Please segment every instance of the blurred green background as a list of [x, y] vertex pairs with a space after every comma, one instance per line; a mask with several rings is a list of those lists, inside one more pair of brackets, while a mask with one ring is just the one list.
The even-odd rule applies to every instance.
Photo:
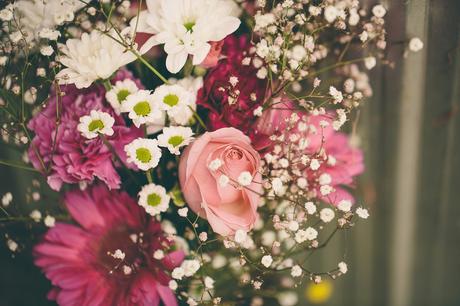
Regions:
[[[460, 305], [460, 202], [457, 192], [460, 186], [460, 0], [395, 0], [382, 2], [389, 10], [387, 16], [389, 39], [388, 57], [395, 65], [374, 68], [371, 73], [374, 96], [361, 110], [358, 130], [359, 140], [366, 154], [367, 172], [359, 178], [358, 200], [370, 206], [371, 216], [368, 222], [363, 222], [345, 236], [337, 234], [330, 246], [310, 263], [319, 270], [335, 265], [344, 254], [350, 270], [342, 279], [315, 287], [307, 284], [299, 289], [302, 300], [297, 305], [328, 305], [379, 306]], [[32, 264], [30, 245], [43, 231], [43, 226], [20, 223], [0, 223], [0, 306], [53, 305], [45, 300], [50, 284]], [[9, 191], [14, 194], [13, 204], [23, 216], [38, 208], [46, 206], [57, 207], [56, 197], [43, 195], [39, 202], [25, 200], [33, 189], [30, 172], [0, 166], [0, 196]], [[418, 53], [405, 54], [405, 40], [419, 36], [426, 47]], [[14, 255], [7, 249], [5, 236], [8, 232], [18, 242], [22, 251]], [[16, 152], [0, 147], [0, 157], [15, 156]], [[39, 229], [31, 236], [33, 226]], [[366, 1], [370, 5], [378, 1]]]

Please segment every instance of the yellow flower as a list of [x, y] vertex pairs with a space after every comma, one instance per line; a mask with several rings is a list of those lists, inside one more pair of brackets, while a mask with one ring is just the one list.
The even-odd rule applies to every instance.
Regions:
[[308, 301], [314, 304], [320, 304], [324, 303], [329, 300], [332, 294], [333, 289], [332, 284], [330, 281], [324, 280], [319, 284], [311, 283], [306, 287], [305, 295]]

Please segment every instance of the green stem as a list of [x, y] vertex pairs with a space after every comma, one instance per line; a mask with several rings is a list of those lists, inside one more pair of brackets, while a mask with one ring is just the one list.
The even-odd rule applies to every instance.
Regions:
[[9, 213], [1, 206], [0, 205], [0, 209], [6, 214], [6, 216], [10, 217]]
[[106, 91], [110, 91], [112, 88], [112, 86], [109, 79], [105, 79], [103, 82], [104, 88], [105, 86]]
[[152, 170], [147, 170], [146, 172], [146, 176], [149, 183], [152, 184], [153, 182], [151, 171]]
[[205, 124], [198, 114], [192, 107], [188, 106], [193, 113], [194, 116], [197, 120], [202, 128], [206, 131], [207, 129]]
[[15, 162], [3, 160], [0, 160], [0, 165], [3, 165], [11, 167], [20, 169], [25, 170], [36, 172], [40, 172], [37, 169], [20, 164]]
[[139, 60], [146, 66], [162, 81], [166, 84], [169, 84], [168, 80], [157, 70], [145, 59], [135, 50], [133, 49], [129, 49], [129, 51], [133, 53], [137, 58]]

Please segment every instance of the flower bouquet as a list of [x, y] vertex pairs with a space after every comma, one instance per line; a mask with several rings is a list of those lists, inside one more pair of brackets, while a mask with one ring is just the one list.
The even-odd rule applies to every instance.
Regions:
[[[385, 59], [384, 6], [361, 7], [358, 0], [293, 0], [275, 1], [189, 0], [104, 1], [76, 0], [22, 0], [1, 4], [0, 93], [0, 116], [4, 145], [25, 152], [0, 162], [33, 172], [32, 189], [27, 191], [27, 201], [48, 203], [43, 209], [34, 209], [29, 216], [15, 216], [12, 193], [2, 195], [4, 220], [23, 218], [49, 227], [34, 243], [33, 260], [53, 286], [47, 297], [61, 305], [245, 305], [280, 304], [288, 306], [300, 303], [294, 287], [308, 281], [320, 283], [327, 278], [334, 279], [348, 273], [345, 258], [340, 258], [326, 271], [319, 270], [308, 261], [334, 237], [370, 216], [363, 203], [356, 203], [352, 192], [358, 175], [364, 171], [363, 155], [355, 131], [359, 108], [373, 92], [366, 72]], [[22, 244], [9, 232], [6, 243], [13, 253], [21, 250]]]

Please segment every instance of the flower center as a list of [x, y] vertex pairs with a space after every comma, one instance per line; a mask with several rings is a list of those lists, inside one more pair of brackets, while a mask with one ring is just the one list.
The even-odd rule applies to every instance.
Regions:
[[150, 105], [147, 101], [141, 101], [135, 105], [133, 109], [135, 113], [139, 116], [146, 116], [149, 114], [151, 110]]
[[150, 152], [147, 148], [138, 148], [136, 151], [136, 158], [140, 161], [144, 163], [148, 163], [152, 158], [152, 156]]
[[89, 131], [93, 132], [97, 130], [100, 130], [104, 128], [104, 126], [103, 122], [99, 119], [91, 121], [89, 125], [88, 126]]
[[179, 97], [177, 95], [173, 94], [168, 94], [163, 98], [163, 102], [171, 107], [172, 107], [178, 104], [179, 100]]
[[184, 27], [188, 30], [186, 31], [193, 32], [193, 27], [195, 26], [195, 22], [191, 21], [184, 23]]
[[123, 102], [130, 94], [130, 92], [126, 89], [121, 89], [117, 94], [117, 99], [119, 103]]
[[238, 160], [242, 159], [243, 155], [243, 153], [238, 149], [233, 148], [228, 151], [227, 156], [228, 158], [234, 160]]
[[161, 198], [158, 194], [154, 193], [148, 195], [147, 200], [148, 205], [153, 206], [153, 207], [158, 206], [161, 202]]
[[184, 138], [182, 136], [178, 135], [177, 136], [173, 136], [169, 138], [168, 143], [175, 147], [179, 146], [184, 140]]

